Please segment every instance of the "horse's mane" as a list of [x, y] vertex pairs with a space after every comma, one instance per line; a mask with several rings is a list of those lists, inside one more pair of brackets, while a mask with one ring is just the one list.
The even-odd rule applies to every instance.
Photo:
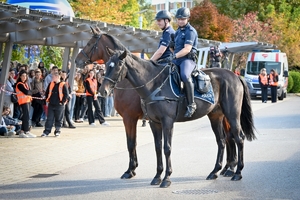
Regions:
[[130, 52], [118, 39], [111, 35], [105, 33], [102, 35], [104, 35], [111, 41], [114, 46], [115, 49], [122, 50], [127, 50], [125, 51]]
[[131, 54], [131, 53], [118, 39], [111, 35], [105, 33], [102, 35], [105, 35], [111, 42], [114, 46], [115, 49], [126, 51], [130, 54], [133, 59], [137, 61], [138, 60], [144, 62], [150, 62], [154, 65], [157, 66], [161, 66], [155, 62], [154, 62], [150, 60], [146, 60], [142, 59], [139, 57], [133, 54]]

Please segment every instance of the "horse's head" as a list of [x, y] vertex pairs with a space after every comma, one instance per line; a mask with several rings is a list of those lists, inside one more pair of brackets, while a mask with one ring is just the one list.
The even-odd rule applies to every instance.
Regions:
[[77, 56], [75, 60], [76, 65], [80, 68], [84, 68], [84, 66], [88, 64], [92, 64], [93, 62], [103, 58], [105, 52], [104, 51], [104, 47], [98, 44], [102, 43], [100, 41], [102, 34], [99, 28], [97, 27], [95, 28], [91, 27], [91, 28], [93, 35], [92, 37], [87, 44], [80, 52]]
[[127, 55], [127, 51], [114, 51], [108, 48], [108, 50], [112, 56], [111, 56], [110, 60], [106, 63], [106, 72], [104, 78], [104, 79], [99, 90], [100, 94], [104, 97], [105, 97], [110, 94], [113, 89], [115, 88], [116, 84], [125, 78], [127, 73], [127, 68], [125, 65], [125, 59]]

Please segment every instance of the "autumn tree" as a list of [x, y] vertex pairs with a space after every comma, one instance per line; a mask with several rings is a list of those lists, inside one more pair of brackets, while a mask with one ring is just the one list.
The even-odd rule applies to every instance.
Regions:
[[71, 0], [70, 3], [73, 9], [76, 16], [82, 18], [101, 21], [109, 23], [122, 24], [126, 24], [132, 21], [132, 12], [134, 12], [134, 9], [133, 11], [129, 11], [130, 6], [128, 5], [128, 1], [137, 3], [137, 1], [135, 0]]
[[294, 8], [299, 8], [300, 4], [300, 0], [286, 0], [288, 1], [282, 0], [250, 0], [252, 1], [246, 0], [211, 0], [213, 4], [215, 4], [219, 12], [233, 19], [237, 19], [250, 12], [257, 12], [260, 14], [258, 15], [260, 20], [264, 20], [265, 18], [264, 14], [266, 9], [268, 5], [273, 5], [276, 11], [280, 10], [280, 5], [284, 2], [288, 2], [289, 5]]
[[[232, 40], [234, 42], [246, 42], [244, 41], [258, 42], [273, 43], [278, 40], [279, 36], [273, 31], [271, 26], [270, 23], [265, 23], [258, 20], [258, 17], [256, 12], [252, 12], [245, 15], [241, 18], [233, 21], [234, 26], [234, 30]], [[246, 53], [240, 53], [235, 56], [235, 62], [237, 67], [245, 66], [246, 58]]]
[[299, 47], [300, 41], [300, 8], [294, 8], [289, 4], [283, 1], [277, 12], [273, 5], [268, 5], [266, 12], [266, 16], [271, 23], [272, 23], [273, 31], [279, 35], [280, 39], [273, 41], [278, 46], [281, 51], [286, 53], [289, 61], [289, 65], [294, 67], [296, 70], [300, 70], [300, 45]]
[[219, 13], [215, 5], [210, 2], [210, 0], [205, 0], [196, 6], [191, 9], [191, 13], [190, 22], [193, 27], [197, 30], [198, 34], [199, 37], [202, 38], [212, 40], [216, 40], [224, 42], [228, 42], [230, 41], [232, 36], [233, 26], [232, 21], [227, 17], [226, 16]]

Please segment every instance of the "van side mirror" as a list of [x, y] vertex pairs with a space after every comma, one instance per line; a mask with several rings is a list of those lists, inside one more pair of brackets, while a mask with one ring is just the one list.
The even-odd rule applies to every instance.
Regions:
[[283, 77], [288, 77], [289, 75], [287, 70], [286, 69], [283, 73]]
[[240, 71], [240, 75], [243, 76], [245, 75], [245, 69], [241, 69]]

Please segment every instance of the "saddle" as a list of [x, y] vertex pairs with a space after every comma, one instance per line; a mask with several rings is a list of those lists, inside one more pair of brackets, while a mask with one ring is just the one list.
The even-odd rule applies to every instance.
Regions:
[[[197, 69], [195, 68], [192, 73], [192, 78], [194, 85], [195, 90], [201, 94], [207, 93], [209, 90], [211, 85], [210, 78], [209, 76], [199, 69]], [[172, 67], [172, 73], [171, 77], [174, 83], [182, 90], [183, 88], [181, 85], [181, 80], [178, 66], [177, 66], [173, 64]]]

